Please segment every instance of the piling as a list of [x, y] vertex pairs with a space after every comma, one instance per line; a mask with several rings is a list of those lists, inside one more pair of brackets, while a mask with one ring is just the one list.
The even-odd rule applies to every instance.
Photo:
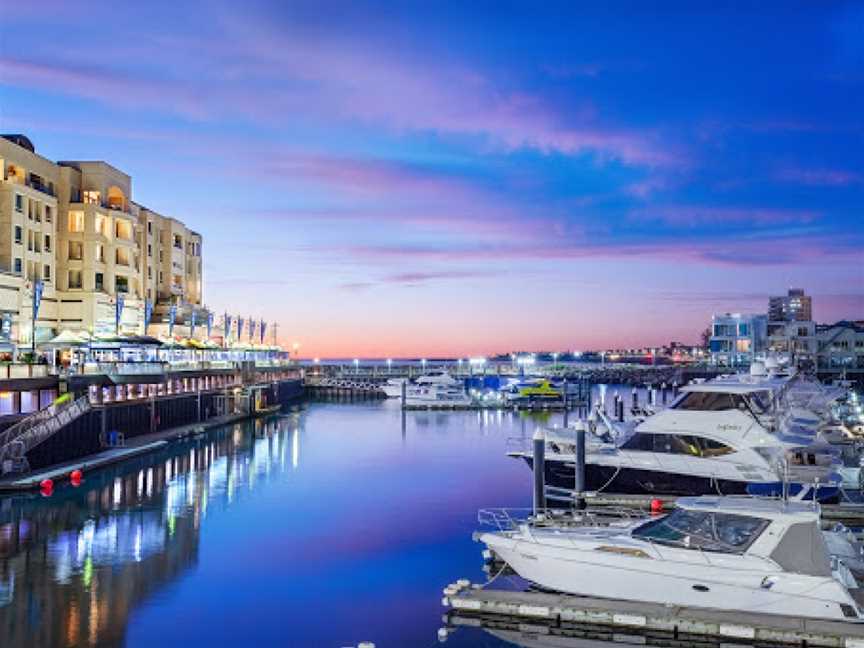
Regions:
[[575, 482], [574, 495], [575, 498], [574, 503], [576, 510], [583, 510], [587, 507], [584, 496], [585, 488], [585, 459], [586, 437], [585, 425], [582, 421], [578, 421], [575, 426], [574, 467]]
[[616, 415], [619, 422], [623, 423], [624, 419], [624, 402], [622, 398], [618, 403]]
[[534, 517], [542, 515], [546, 508], [545, 501], [545, 435], [542, 430], [538, 428], [535, 432], [532, 439], [533, 443], [533, 466], [534, 486], [533, 499]]
[[407, 399], [407, 380], [404, 380], [401, 384], [401, 404], [403, 411], [406, 407]]
[[569, 402], [568, 387], [568, 383], [565, 378], [562, 385], [562, 392], [564, 412], [563, 419], [563, 427], [567, 429], [569, 422]]

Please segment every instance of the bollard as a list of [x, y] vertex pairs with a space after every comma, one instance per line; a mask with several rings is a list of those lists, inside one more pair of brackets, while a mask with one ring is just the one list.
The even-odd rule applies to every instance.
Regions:
[[585, 425], [582, 421], [578, 421], [575, 427], [574, 472], [575, 481], [574, 484], [574, 505], [577, 510], [584, 510], [586, 506], [584, 495], [585, 489], [585, 459], [586, 437]]
[[533, 435], [533, 463], [534, 483], [533, 504], [535, 517], [541, 516], [546, 507], [545, 500], [545, 435], [542, 430], [538, 428]]
[[661, 386], [661, 393], [662, 403], [665, 407], [667, 400], [668, 392], [667, 385], [664, 381]]
[[653, 386], [648, 386], [647, 389], [647, 403], [649, 406], [654, 404], [654, 390]]
[[635, 410], [638, 406], [638, 391], [636, 387], [633, 387], [632, 392], [632, 406]]
[[677, 381], [674, 381], [672, 385], [672, 389], [673, 397], [677, 397], [679, 393], [679, 387]]

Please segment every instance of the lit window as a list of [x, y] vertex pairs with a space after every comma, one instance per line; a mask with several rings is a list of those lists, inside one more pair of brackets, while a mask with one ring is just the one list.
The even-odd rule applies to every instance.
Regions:
[[77, 233], [84, 231], [84, 211], [70, 211], [68, 214], [68, 231]]

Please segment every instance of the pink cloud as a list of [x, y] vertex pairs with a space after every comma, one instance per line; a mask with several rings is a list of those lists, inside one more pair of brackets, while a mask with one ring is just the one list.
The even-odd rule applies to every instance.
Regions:
[[842, 187], [864, 183], [864, 175], [857, 172], [835, 169], [783, 168], [774, 175], [780, 181], [809, 186], [819, 186]]
[[735, 223], [755, 225], [805, 224], [819, 220], [820, 214], [810, 210], [792, 209], [732, 207], [713, 207], [682, 205], [670, 205], [638, 209], [630, 212], [630, 218], [633, 220], [662, 222], [669, 225], [694, 227], [709, 224]]

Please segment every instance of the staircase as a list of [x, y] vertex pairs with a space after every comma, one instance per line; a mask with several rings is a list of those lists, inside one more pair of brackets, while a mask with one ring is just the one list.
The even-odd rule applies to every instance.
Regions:
[[0, 476], [10, 473], [18, 473], [30, 471], [26, 453], [90, 410], [89, 398], [85, 396], [73, 401], [53, 405], [26, 418], [0, 433]]

